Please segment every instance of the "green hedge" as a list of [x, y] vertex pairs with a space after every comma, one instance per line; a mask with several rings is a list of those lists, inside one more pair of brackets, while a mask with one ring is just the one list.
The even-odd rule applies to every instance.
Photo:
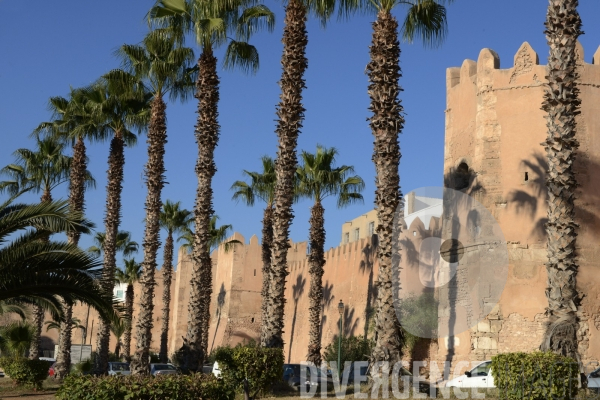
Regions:
[[282, 380], [284, 357], [282, 349], [258, 347], [254, 342], [248, 345], [239, 345], [233, 348], [221, 347], [215, 350], [215, 359], [219, 364], [223, 381], [229, 386], [237, 390], [244, 391], [249, 397], [253, 398], [260, 393], [264, 393], [271, 389], [274, 384]]
[[576, 397], [578, 390], [578, 384], [579, 368], [577, 363], [574, 359], [558, 355], [551, 352], [535, 352], [531, 353], [510, 353], [500, 354], [492, 358], [492, 371], [495, 385], [503, 394], [502, 398], [513, 400], [543, 400], [553, 398], [569, 400]]
[[66, 378], [56, 394], [56, 399], [83, 400], [156, 400], [162, 399], [185, 400], [234, 400], [235, 392], [226, 386], [224, 382], [216, 379], [212, 376], [200, 374], [192, 375], [138, 376], [106, 376], [102, 377], [70, 375]]
[[36, 388], [41, 388], [42, 382], [47, 378], [50, 365], [49, 361], [37, 360], [32, 360], [21, 358], [6, 357], [4, 358], [0, 358], [0, 366], [9, 377], [19, 386], [30, 386]]

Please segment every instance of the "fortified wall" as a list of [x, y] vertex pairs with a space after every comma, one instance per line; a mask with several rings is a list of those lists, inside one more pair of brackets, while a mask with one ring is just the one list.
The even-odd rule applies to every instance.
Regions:
[[[545, 68], [530, 45], [525, 42], [515, 53], [513, 67], [500, 70], [500, 59], [492, 49], [481, 50], [477, 61], [465, 60], [462, 66], [447, 69], [447, 100], [445, 138], [444, 178], [447, 186], [468, 194], [483, 204], [499, 224], [505, 238], [508, 251], [508, 278], [498, 304], [486, 311], [486, 317], [464, 332], [436, 340], [422, 354], [411, 354], [414, 359], [447, 362], [486, 360], [498, 352], [535, 350], [539, 347], [545, 330], [546, 286], [546, 240], [544, 226], [546, 215], [545, 172], [547, 168], [544, 150], [541, 145], [546, 136], [544, 113], [540, 109], [544, 92]], [[580, 143], [575, 169], [579, 185], [576, 201], [576, 221], [580, 225], [577, 248], [580, 267], [576, 283], [584, 296], [579, 315], [581, 323], [577, 332], [583, 361], [600, 360], [600, 166], [600, 50], [595, 53], [592, 64], [585, 63], [583, 48], [579, 45], [577, 49], [581, 113], [577, 118], [577, 137]], [[341, 245], [326, 252], [322, 330], [322, 346], [327, 346], [338, 332], [339, 316], [336, 304], [341, 300], [345, 303], [344, 335], [368, 334], [367, 317], [373, 310], [375, 295], [374, 282], [377, 278], [376, 236], [371, 234], [376, 223], [374, 210], [343, 225]], [[237, 233], [232, 237], [242, 242], [226, 253], [222, 246], [213, 252], [213, 286], [209, 348], [234, 344], [259, 338], [262, 274], [261, 247], [255, 235], [249, 241]], [[305, 359], [308, 342], [308, 294], [310, 282], [307, 261], [307, 242], [291, 243], [286, 290], [284, 341], [286, 362], [296, 363]], [[433, 217], [409, 204], [400, 249], [400, 266], [407, 279], [418, 270], [418, 259], [410, 249], [420, 249], [424, 241], [431, 237], [453, 237], [443, 219]], [[187, 328], [189, 289], [192, 267], [189, 255], [180, 249], [171, 291], [172, 295], [169, 350], [170, 354], [180, 347]], [[158, 352], [162, 309], [162, 275], [157, 272], [152, 349]], [[490, 259], [484, 248], [466, 249], [464, 265], [476, 262], [484, 269]], [[458, 290], [458, 302], [468, 308], [468, 293]], [[82, 322], [86, 320], [86, 308], [76, 307], [75, 314]], [[97, 327], [97, 317], [92, 310], [88, 325]], [[91, 328], [92, 344], [95, 348], [97, 328]], [[55, 332], [46, 335], [46, 342], [56, 342]], [[433, 202], [423, 201], [424, 207], [434, 206]], [[80, 343], [75, 330], [73, 343]]]

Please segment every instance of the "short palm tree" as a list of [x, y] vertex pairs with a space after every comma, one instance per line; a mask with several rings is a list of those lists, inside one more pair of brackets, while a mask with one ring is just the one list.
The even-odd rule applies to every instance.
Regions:
[[[116, 72], [112, 71], [108, 76], [104, 76], [96, 83], [84, 90], [87, 105], [98, 122], [98, 130], [102, 137], [111, 137], [108, 162], [107, 191], [105, 226], [104, 258], [102, 284], [107, 295], [112, 293], [116, 268], [116, 242], [120, 223], [121, 201], [124, 161], [124, 145], [133, 145], [136, 141], [135, 132], [140, 133], [146, 129], [150, 116], [150, 108], [149, 104], [152, 94], [146, 91], [145, 86], [131, 76], [117, 81], [110, 78]], [[98, 334], [98, 360], [95, 373], [104, 374], [108, 372], [108, 360], [110, 332], [110, 321], [101, 319]], [[124, 82], [132, 83], [130, 87], [124, 87]]]
[[379, 242], [378, 249], [378, 257], [379, 263], [377, 313], [375, 318], [377, 339], [371, 357], [371, 362], [386, 361], [394, 363], [400, 360], [401, 340], [398, 321], [393, 304], [392, 281], [392, 238], [395, 214], [400, 200], [399, 167], [400, 155], [399, 136], [404, 126], [403, 110], [399, 97], [401, 90], [399, 79], [401, 75], [400, 62], [400, 46], [398, 38], [398, 21], [392, 13], [397, 6], [407, 6], [407, 11], [402, 30], [404, 39], [410, 42], [418, 36], [428, 45], [436, 45], [442, 43], [447, 29], [445, 0], [365, 0], [377, 14], [377, 18], [373, 25], [372, 41], [370, 48], [370, 61], [366, 68], [369, 79], [368, 92], [371, 100], [369, 108], [373, 115], [369, 119], [374, 141], [373, 159], [376, 171], [376, 203], [378, 223], [376, 230]]
[[[137, 242], [132, 240], [131, 233], [127, 231], [119, 230], [116, 236], [116, 243], [115, 248], [117, 253], [121, 253], [125, 258], [138, 252], [139, 246]], [[96, 232], [96, 233], [93, 239], [95, 244], [93, 246], [89, 247], [87, 251], [99, 258], [105, 250], [106, 236], [106, 232]]]
[[160, 227], [167, 231], [167, 237], [165, 241], [162, 271], [163, 275], [163, 302], [161, 334], [159, 356], [161, 362], [166, 363], [168, 359], [167, 349], [170, 314], [171, 295], [170, 288], [172, 279], [174, 246], [173, 235], [182, 233], [190, 226], [192, 213], [185, 209], [180, 209], [180, 202], [173, 202], [166, 200], [162, 207], [160, 218]]
[[114, 354], [117, 359], [120, 359], [120, 349], [123, 344], [121, 339], [128, 330], [130, 330], [130, 321], [123, 319], [118, 319], [111, 322], [110, 331], [112, 332], [116, 339]]
[[[212, 179], [216, 171], [214, 159], [214, 151], [218, 141], [220, 127], [218, 121], [219, 81], [217, 70], [217, 60], [213, 52], [215, 48], [228, 43], [224, 61], [225, 68], [238, 66], [247, 71], [256, 71], [259, 64], [258, 52], [255, 47], [247, 43], [252, 33], [265, 26], [272, 30], [274, 26], [274, 16], [268, 8], [263, 5], [253, 5], [246, 7], [252, 2], [244, 0], [218, 1], [192, 0], [159, 0], [149, 13], [150, 23], [171, 29], [183, 38], [185, 33], [194, 33], [201, 52], [198, 62], [198, 79], [196, 83], [196, 97], [198, 101], [198, 113], [196, 129], [196, 139], [198, 146], [198, 157], [196, 168], [198, 183], [195, 205], [195, 233], [196, 237], [192, 256], [194, 263], [190, 285], [189, 319], [185, 345], [185, 369], [197, 372], [203, 364], [202, 341], [205, 334], [202, 330], [204, 315], [212, 296], [212, 287], [202, 283], [212, 279], [212, 267], [209, 251], [210, 234], [209, 227], [210, 219], [213, 213], [212, 202]], [[237, 40], [230, 39], [233, 35]]]
[[579, 114], [580, 102], [576, 81], [578, 77], [576, 50], [577, 39], [582, 33], [581, 28], [582, 22], [577, 10], [578, 0], [550, 0], [545, 24], [547, 41], [550, 47], [547, 70], [548, 85], [545, 90], [542, 108], [546, 113], [547, 138], [544, 144], [548, 162], [548, 171], [546, 175], [546, 186], [548, 190], [548, 221], [546, 225], [548, 262], [546, 263], [548, 278], [548, 286], [546, 290], [548, 323], [541, 349], [553, 351], [579, 360], [577, 333], [579, 323], [577, 314], [581, 299], [576, 287], [576, 278], [578, 267], [576, 247], [577, 227], [574, 208], [575, 192], [578, 185], [573, 167], [576, 152], [579, 145], [576, 135], [576, 115]]
[[357, 202], [363, 202], [363, 197], [360, 193], [364, 188], [364, 181], [358, 176], [354, 174], [354, 167], [344, 165], [335, 167], [337, 153], [337, 149], [318, 146], [315, 154], [304, 151], [301, 154], [301, 163], [297, 170], [298, 181], [297, 188], [297, 196], [311, 199], [314, 203], [311, 209], [309, 243], [310, 252], [308, 257], [309, 269], [311, 280], [309, 294], [309, 341], [308, 352], [306, 360], [317, 365], [321, 365], [321, 339], [320, 330], [322, 321], [321, 316], [323, 297], [322, 277], [324, 273], [325, 258], [324, 254], [325, 236], [323, 199], [333, 196], [337, 198], [337, 207], [341, 208]]
[[118, 281], [127, 285], [125, 299], [125, 308], [124, 319], [127, 324], [125, 331], [123, 333], [124, 339], [123, 337], [124, 356], [127, 361], [129, 361], [131, 356], [131, 338], [133, 315], [134, 291], [134, 283], [139, 281], [142, 271], [142, 265], [133, 259], [124, 259], [124, 270], [118, 269], [117, 268], [115, 276]]
[[[64, 154], [64, 145], [54, 137], [37, 138], [35, 150], [19, 149], [15, 152], [16, 163], [8, 165], [0, 171], [3, 175], [8, 176], [9, 180], [0, 183], [0, 191], [4, 190], [13, 195], [17, 194], [20, 190], [31, 190], [42, 193], [41, 202], [52, 202], [52, 190], [68, 180], [72, 159]], [[39, 349], [44, 313], [40, 305], [34, 303], [33, 307], [34, 337], [31, 344], [30, 355], [31, 359], [37, 359], [39, 355]], [[90, 176], [89, 182], [93, 182]], [[48, 238], [41, 238], [42, 241]]]
[[274, 163], [272, 158], [264, 155], [261, 159], [262, 163], [262, 171], [259, 172], [243, 171], [244, 175], [249, 178], [249, 182], [241, 181], [235, 181], [231, 188], [234, 192], [233, 196], [233, 200], [244, 202], [247, 206], [253, 206], [257, 199], [265, 203], [265, 207], [263, 216], [262, 239], [262, 276], [263, 280], [261, 294], [262, 299], [261, 308], [261, 345], [265, 346], [267, 333], [266, 328], [268, 325], [267, 321], [270, 316], [268, 305], [271, 293], [270, 289], [271, 273], [271, 258], [273, 231], [273, 210], [274, 192], [276, 180], [275, 169]]
[[11, 322], [7, 325], [0, 327], [0, 350], [4, 356], [20, 357], [24, 357], [27, 351], [30, 347], [31, 343], [34, 338], [34, 327], [29, 323], [25, 321]]
[[[56, 330], [60, 332], [63, 328], [65, 322], [60, 319], [54, 319], [47, 321], [43, 324], [46, 326], [46, 332], [49, 332], [51, 330]], [[71, 318], [71, 329], [75, 328], [76, 329], [85, 329], [85, 328], [82, 324], [81, 326], [81, 321], [77, 318]]]
[[[118, 53], [126, 70], [146, 85], [153, 97], [150, 103], [151, 113], [148, 130], [148, 160], [145, 171], [148, 190], [146, 201], [146, 225], [143, 245], [144, 249], [143, 272], [141, 279], [140, 313], [136, 329], [137, 336], [135, 356], [132, 363], [132, 373], [149, 373], [149, 366], [148, 362], [151, 340], [154, 289], [155, 283], [154, 277], [157, 264], [156, 259], [159, 246], [159, 223], [161, 207], [161, 195], [164, 184], [164, 156], [167, 137], [165, 95], [172, 99], [184, 101], [192, 92], [197, 70], [193, 68], [194, 54], [192, 49], [179, 46], [173, 33], [163, 29], [159, 29], [150, 32], [139, 45], [122, 45]], [[129, 75], [117, 70], [109, 74], [111, 79], [118, 80]]]
[[64, 319], [62, 304], [59, 297], [69, 304], [79, 301], [91, 305], [105, 318], [110, 319], [114, 317], [112, 309], [112, 295], [106, 297], [97, 283], [100, 263], [94, 257], [69, 243], [46, 240], [48, 234], [78, 230], [83, 233], [89, 233], [92, 224], [83, 218], [80, 213], [70, 211], [66, 201], [54, 201], [31, 205], [14, 203], [14, 198], [0, 205], [0, 302], [42, 305]]

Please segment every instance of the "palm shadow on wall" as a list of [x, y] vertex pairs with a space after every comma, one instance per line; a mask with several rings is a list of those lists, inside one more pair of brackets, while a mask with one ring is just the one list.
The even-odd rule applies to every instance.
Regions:
[[333, 294], [333, 285], [327, 281], [326, 282], [322, 289], [323, 297], [321, 313], [321, 325], [319, 333], [319, 340], [322, 344], [322, 338], [323, 330], [326, 324], [327, 320], [327, 316], [325, 313], [325, 308], [329, 309], [332, 302], [335, 297]]
[[[443, 244], [447, 238], [458, 239], [463, 227], [457, 218], [451, 217], [457, 215], [460, 209], [466, 205], [467, 198], [463, 196], [458, 195], [455, 191], [463, 193], [481, 202], [486, 190], [478, 180], [477, 175], [465, 162], [461, 162], [457, 167], [451, 167], [444, 176], [444, 188], [452, 189], [454, 190], [444, 190], [443, 207], [443, 217], [440, 235]], [[455, 304], [460, 286], [465, 284], [459, 278], [458, 273], [448, 281], [448, 299], [449, 309], [447, 350], [444, 371], [444, 377], [450, 377], [450, 366], [456, 353], [455, 342], [455, 332], [457, 320], [457, 312]], [[446, 259], [458, 263], [460, 259], [458, 240], [453, 240], [445, 256]], [[468, 215], [467, 220], [476, 220], [480, 217], [473, 215]]]
[[366, 301], [364, 313], [364, 337], [368, 337], [370, 322], [374, 315], [375, 306], [374, 301], [376, 297], [376, 288], [374, 285], [374, 263], [377, 257], [378, 239], [377, 235], [373, 234], [367, 244], [362, 250], [362, 254], [363, 256], [359, 266], [359, 269], [363, 274], [368, 273], [367, 299]]
[[217, 298], [217, 306], [216, 313], [217, 323], [211, 346], [211, 353], [214, 346], [214, 345], [217, 333], [219, 328], [221, 317], [222, 309], [224, 305], [227, 292], [226, 291], [224, 285], [224, 283], [222, 283]]
[[300, 298], [304, 292], [306, 284], [306, 278], [303, 278], [303, 274], [297, 275], [296, 283], [292, 287], [292, 292], [294, 303], [294, 311], [291, 329], [290, 340], [288, 352], [288, 363], [290, 362], [293, 343], [294, 337], [294, 333], [297, 315], [297, 308], [298, 302]]
[[[528, 216], [535, 223], [530, 233], [532, 238], [542, 241], [546, 241], [546, 224], [548, 220], [547, 216], [537, 217], [539, 208], [547, 204], [549, 197], [545, 182], [548, 165], [546, 157], [540, 153], [536, 153], [526, 160], [521, 160], [520, 164], [523, 169], [527, 170], [527, 181], [523, 180], [526, 189], [512, 190], [508, 196], [508, 204], [515, 209], [516, 214]], [[575, 207], [575, 217], [578, 222], [586, 222], [584, 227], [592, 229], [595, 234], [600, 233], [600, 220], [597, 215], [583, 207], [588, 204], [597, 204], [600, 199], [597, 193], [586, 190], [576, 194]], [[574, 169], [578, 183], [587, 187], [587, 177], [596, 171], [600, 170], [600, 165], [588, 158], [578, 157], [574, 165]]]

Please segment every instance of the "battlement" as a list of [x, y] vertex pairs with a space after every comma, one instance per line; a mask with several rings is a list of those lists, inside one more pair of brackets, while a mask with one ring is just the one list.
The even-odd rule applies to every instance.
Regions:
[[[493, 83], [495, 87], [516, 87], [538, 86], [542, 84], [545, 79], [545, 65], [540, 65], [538, 53], [525, 41], [514, 55], [513, 66], [507, 69], [500, 69], [500, 58], [494, 50], [486, 48], [482, 49], [476, 61], [466, 59], [460, 67], [448, 68], [446, 72], [446, 83], [448, 92], [458, 89], [462, 86], [470, 86], [475, 85], [481, 89], [488, 87]], [[585, 62], [583, 46], [578, 41], [576, 52], [578, 63], [587, 70], [593, 69], [596, 74], [600, 71], [600, 47], [596, 50], [591, 64]], [[585, 82], [587, 74], [581, 73], [581, 80]]]

